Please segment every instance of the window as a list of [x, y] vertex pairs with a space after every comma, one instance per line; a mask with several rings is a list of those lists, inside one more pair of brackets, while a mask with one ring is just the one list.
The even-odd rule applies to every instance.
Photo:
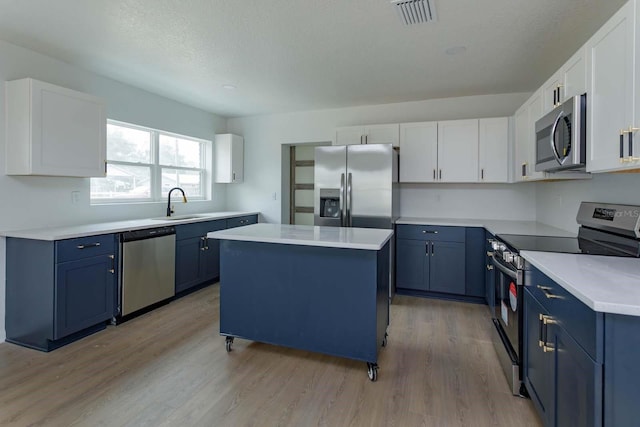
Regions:
[[107, 176], [103, 178], [91, 178], [91, 201], [97, 203], [155, 201], [165, 200], [170, 189], [177, 186], [182, 188], [190, 200], [206, 199], [208, 190], [205, 185], [208, 174], [206, 157], [209, 141], [172, 134], [156, 130], [108, 120], [107, 127]]

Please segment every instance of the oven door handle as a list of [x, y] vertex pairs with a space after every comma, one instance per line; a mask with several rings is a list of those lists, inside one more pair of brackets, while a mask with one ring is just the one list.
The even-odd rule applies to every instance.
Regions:
[[518, 279], [517, 272], [508, 267], [501, 262], [494, 256], [492, 256], [491, 259], [492, 264], [497, 268], [503, 273], [511, 278], [511, 279], [516, 280]]

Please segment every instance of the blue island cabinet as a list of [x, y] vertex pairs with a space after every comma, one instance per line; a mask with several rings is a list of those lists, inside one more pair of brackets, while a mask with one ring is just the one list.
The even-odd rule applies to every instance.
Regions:
[[370, 379], [375, 380], [377, 373], [377, 357], [380, 347], [386, 345], [386, 331], [389, 320], [389, 240], [378, 250], [370, 250], [233, 240], [221, 240], [220, 334], [227, 337], [227, 350], [231, 350], [231, 343], [235, 337], [364, 361], [368, 364]]
[[117, 286], [116, 276], [117, 266], [117, 248], [115, 235], [109, 234], [56, 241], [47, 241], [13, 238], [7, 238], [6, 246], [7, 262], [6, 303], [6, 323], [7, 341], [43, 351], [49, 351], [106, 327], [107, 322], [116, 314]]

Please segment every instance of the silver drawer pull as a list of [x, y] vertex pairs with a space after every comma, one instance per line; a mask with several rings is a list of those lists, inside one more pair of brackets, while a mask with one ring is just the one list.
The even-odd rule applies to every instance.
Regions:
[[551, 299], [564, 299], [564, 297], [551, 293], [552, 288], [546, 286], [538, 285], [537, 284], [537, 288], [539, 288], [544, 294], [546, 298]]
[[84, 245], [77, 245], [77, 249], [84, 249], [93, 247], [97, 247], [101, 246], [101, 243], [97, 242], [96, 243]]
[[424, 234], [438, 234], [438, 231], [434, 231], [424, 230], [421, 232]]

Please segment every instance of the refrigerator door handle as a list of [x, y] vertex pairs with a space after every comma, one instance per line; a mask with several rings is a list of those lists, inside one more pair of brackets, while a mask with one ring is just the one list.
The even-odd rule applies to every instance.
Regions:
[[340, 218], [340, 226], [345, 226], [345, 208], [344, 204], [345, 192], [345, 173], [341, 173], [340, 186], [339, 200]]
[[352, 174], [353, 173], [349, 172], [347, 178], [347, 206], [346, 213], [347, 211], [346, 226], [351, 228], [352, 224], [352, 218], [351, 214], [352, 206]]

